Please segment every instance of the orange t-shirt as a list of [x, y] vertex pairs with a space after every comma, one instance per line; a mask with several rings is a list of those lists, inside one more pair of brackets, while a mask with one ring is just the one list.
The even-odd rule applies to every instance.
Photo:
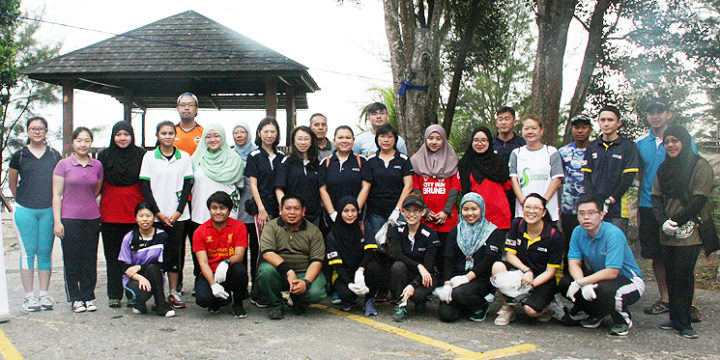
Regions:
[[193, 129], [187, 132], [183, 130], [179, 124], [175, 126], [176, 132], [176, 137], [173, 145], [179, 149], [186, 152], [190, 155], [192, 155], [196, 149], [201, 139], [203, 131], [203, 127], [197, 124]]

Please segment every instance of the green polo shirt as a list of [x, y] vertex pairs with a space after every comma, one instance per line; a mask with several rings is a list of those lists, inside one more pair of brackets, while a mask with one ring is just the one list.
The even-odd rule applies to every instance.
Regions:
[[312, 262], [316, 261], [323, 262], [325, 253], [325, 247], [322, 234], [316, 226], [304, 219], [302, 220], [298, 230], [294, 231], [289, 230], [279, 216], [267, 223], [263, 229], [260, 241], [260, 249], [263, 254], [266, 252], [273, 252], [281, 256], [288, 265], [295, 271], [305, 271]]

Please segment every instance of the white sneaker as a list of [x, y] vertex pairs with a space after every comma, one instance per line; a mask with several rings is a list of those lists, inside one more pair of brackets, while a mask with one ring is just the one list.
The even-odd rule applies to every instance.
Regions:
[[42, 307], [37, 297], [35, 296], [29, 296], [24, 299], [23, 304], [23, 310], [26, 312], [37, 312], [42, 310]]
[[514, 312], [511, 306], [507, 305], [503, 305], [497, 313], [498, 315], [494, 321], [495, 325], [501, 326], [505, 326], [509, 324], [514, 318]]
[[72, 304], [72, 308], [73, 312], [78, 313], [84, 312], [87, 311], [87, 310], [84, 303], [81, 301], [74, 301]]
[[540, 313], [537, 317], [537, 320], [544, 323], [547, 322], [549, 322], [553, 317], [551, 311], [547, 309], [544, 310], [544, 311]]
[[93, 301], [92, 300], [90, 301], [86, 301], [85, 303], [85, 307], [87, 311], [92, 312], [97, 311], [97, 307], [95, 306]]
[[55, 301], [54, 300], [50, 295], [45, 295], [40, 297], [39, 301], [41, 306], [43, 310], [53, 310]]
[[173, 317], [177, 316], [176, 315], [175, 311], [173, 310], [169, 310], [169, 311], [165, 313], [164, 317], [168, 318]]

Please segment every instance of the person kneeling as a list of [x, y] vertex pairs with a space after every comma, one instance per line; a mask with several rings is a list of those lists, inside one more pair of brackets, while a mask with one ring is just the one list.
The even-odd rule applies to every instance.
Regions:
[[246, 296], [248, 279], [244, 259], [247, 247], [247, 233], [244, 223], [228, 217], [233, 207], [233, 202], [228, 194], [222, 191], [214, 192], [208, 199], [207, 204], [211, 218], [196, 229], [193, 236], [193, 250], [196, 256], [201, 272], [195, 279], [196, 302], [198, 306], [205, 308], [211, 313], [218, 313], [221, 306], [229, 304], [232, 296], [232, 305], [233, 315], [237, 318], [246, 318], [247, 314], [243, 308], [242, 301]]
[[501, 247], [504, 239], [501, 231], [485, 217], [485, 201], [479, 194], [471, 192], [466, 194], [461, 201], [461, 211], [462, 215], [457, 226], [450, 230], [445, 248], [445, 258], [444, 265], [445, 285], [435, 290], [440, 300], [439, 316], [443, 322], [451, 322], [460, 318], [462, 310], [470, 312], [469, 321], [484, 321], [490, 303], [494, 298], [494, 289], [490, 282], [490, 271], [493, 263], [501, 258]]
[[[610, 223], [603, 221], [604, 214], [602, 201], [592, 196], [584, 196], [577, 200], [579, 226], [574, 229], [570, 243], [568, 257], [570, 277], [564, 275], [559, 284], [561, 293], [566, 295], [574, 304], [571, 314], [581, 310], [588, 314], [589, 318], [581, 321], [582, 326], [588, 328], [597, 328], [609, 314], [612, 318], [614, 325], [610, 330], [611, 335], [626, 336], [633, 324], [627, 307], [640, 299], [645, 290], [645, 284], [623, 232], [618, 228]], [[582, 266], [583, 262], [589, 266], [589, 272], [584, 272]]]
[[325, 247], [322, 234], [318, 228], [310, 222], [304, 219], [305, 211], [302, 198], [298, 195], [288, 193], [282, 198], [280, 206], [280, 217], [273, 219], [266, 224], [263, 230], [260, 241], [260, 248], [264, 261], [258, 265], [257, 279], [259, 289], [269, 302], [268, 315], [269, 319], [278, 320], [284, 317], [282, 308], [283, 304], [282, 291], [289, 291], [295, 314], [301, 314], [305, 312], [308, 305], [316, 302], [326, 296], [326, 280], [321, 271], [325, 253]]

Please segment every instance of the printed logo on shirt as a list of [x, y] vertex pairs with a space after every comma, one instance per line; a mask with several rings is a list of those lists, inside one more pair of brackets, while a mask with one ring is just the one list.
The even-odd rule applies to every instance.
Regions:
[[597, 153], [592, 153], [592, 157], [593, 159], [597, 159], [598, 155]]
[[351, 171], [358, 172], [361, 170], [358, 168], [352, 168]]
[[232, 244], [232, 240], [233, 234], [231, 233], [229, 234], [228, 235], [228, 244]]
[[[423, 195], [433, 194], [440, 195], [445, 195], [447, 192], [446, 185], [443, 180], [442, 182], [424, 182], [423, 185]], [[425, 180], [427, 181], [427, 177]]]
[[426, 251], [426, 248], [418, 248], [417, 250], [420, 252], [425, 251]]
[[404, 227], [399, 227], [397, 228], [398, 232], [402, 232], [400, 233], [404, 232]]
[[397, 169], [401, 169], [402, 168], [401, 165], [394, 165], [393, 168]]
[[537, 250], [538, 251], [542, 252], [546, 252], [547, 254], [547, 248], [542, 247], [538, 247]]
[[330, 259], [338, 257], [338, 253], [336, 251], [332, 251], [334, 252], [331, 252], [327, 254], [327, 258]]
[[490, 245], [489, 247], [490, 251], [496, 252], [500, 250], [499, 249], [498, 247], [494, 245]]
[[212, 236], [207, 236], [206, 241], [208, 243], [213, 242]]
[[506, 240], [505, 244], [509, 246], [516, 246], [517, 242], [516, 240], [512, 239], [506, 239]]
[[195, 145], [198, 145], [201, 139], [200, 137], [195, 137], [194, 140]]
[[422, 229], [421, 232], [421, 234], [425, 236], [425, 237], [429, 237], [430, 236], [430, 232], [424, 229]]
[[618, 159], [622, 159], [622, 155], [618, 154], [613, 154], [612, 157]]

